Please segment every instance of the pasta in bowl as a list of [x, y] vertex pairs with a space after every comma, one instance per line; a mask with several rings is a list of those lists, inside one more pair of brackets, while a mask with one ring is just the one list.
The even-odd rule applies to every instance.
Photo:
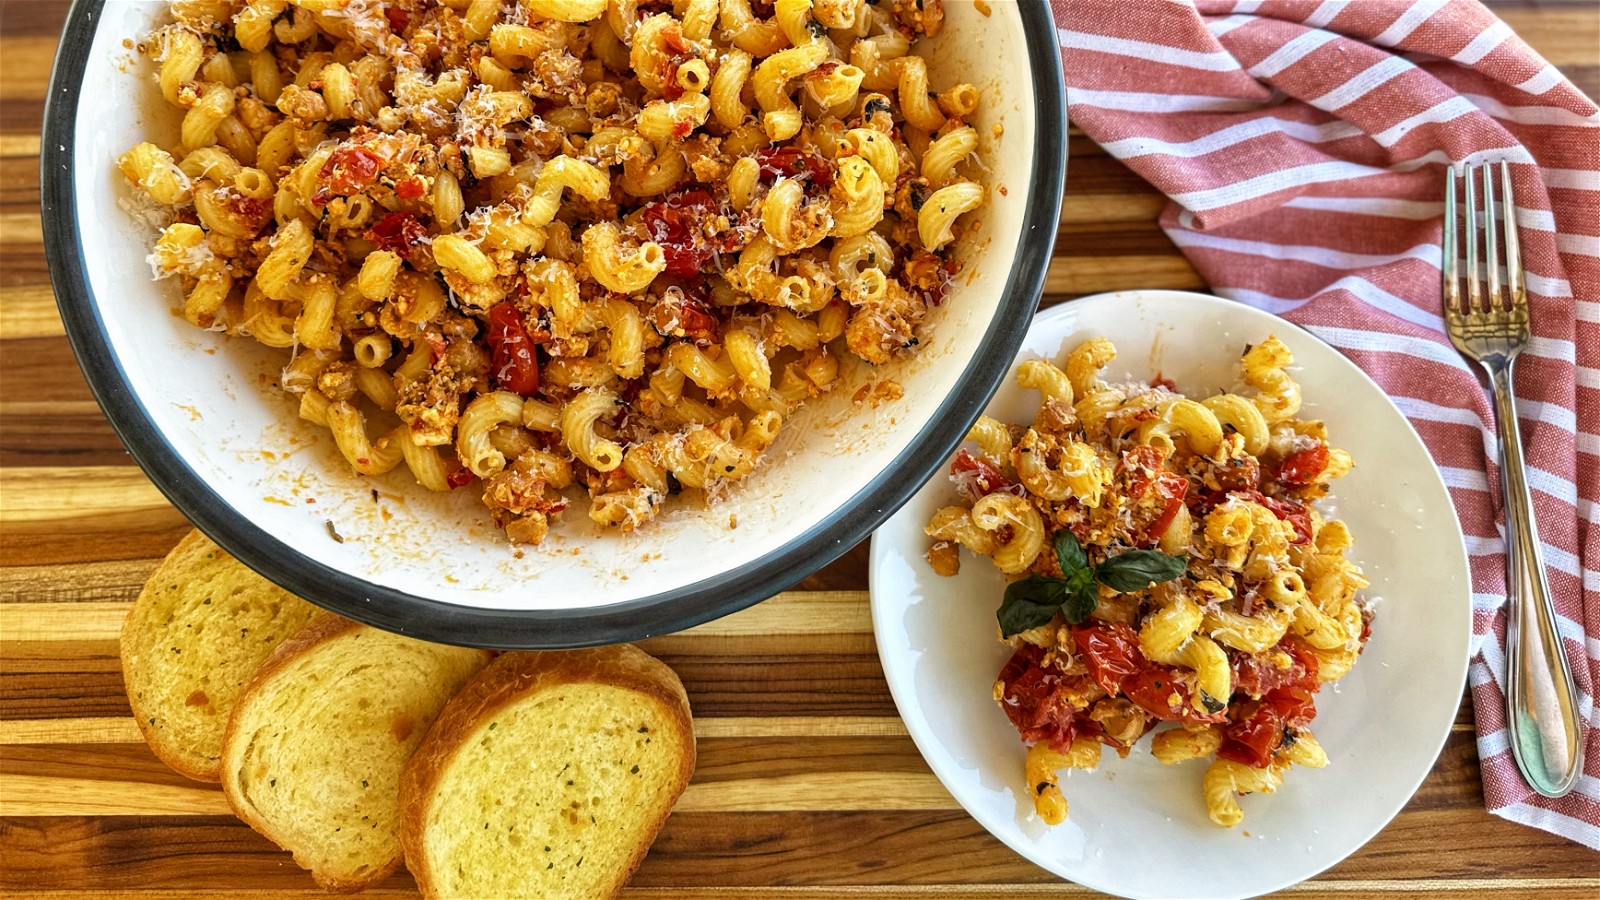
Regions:
[[[106, 7], [84, 0], [58, 68], [62, 167], [77, 174], [46, 201], [65, 320], [92, 384], [135, 455], [191, 516], [245, 561], [358, 619], [464, 642], [559, 644], [627, 639], [695, 623], [765, 597], [835, 556], [910, 490], [894, 473], [934, 463], [999, 374], [995, 353], [1019, 340], [1024, 312], [1041, 285], [1049, 246], [1021, 240], [1029, 220], [1054, 222], [1064, 165], [1058, 59], [1032, 8], [823, 0], [568, 3], [376, 0], [196, 0]], [[162, 283], [118, 297], [82, 266], [87, 230], [105, 229], [112, 268], [145, 256]], [[103, 75], [140, 102], [107, 111], [78, 86]], [[968, 83], [969, 61], [1008, 48], [1011, 62]]]
[[[1096, 889], [1131, 897], [1247, 897], [1283, 888], [1334, 864], [1366, 842], [1399, 811], [1426, 776], [1449, 733], [1465, 678], [1472, 612], [1465, 551], [1447, 490], [1422, 444], [1393, 403], [1337, 351], [1284, 320], [1212, 296], [1147, 290], [1077, 300], [1039, 313], [1009, 378], [947, 465], [874, 535], [870, 570], [874, 635], [896, 705], [923, 757], [958, 802], [1000, 840], [1049, 871]], [[1249, 375], [1240, 369], [1245, 347], [1255, 354]]]

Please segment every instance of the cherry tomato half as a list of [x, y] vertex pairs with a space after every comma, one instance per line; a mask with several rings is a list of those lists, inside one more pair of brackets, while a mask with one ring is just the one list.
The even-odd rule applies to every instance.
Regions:
[[1326, 468], [1329, 458], [1329, 448], [1323, 444], [1317, 445], [1296, 451], [1288, 456], [1281, 465], [1278, 472], [1279, 481], [1292, 485], [1310, 485]]
[[1137, 633], [1128, 625], [1107, 623], [1072, 627], [1072, 636], [1097, 685], [1113, 696], [1121, 691], [1125, 679], [1150, 666], [1139, 649]]
[[486, 338], [492, 350], [492, 374], [500, 388], [524, 396], [531, 395], [539, 387], [539, 372], [534, 343], [529, 337], [520, 312], [514, 304], [505, 301], [491, 308]]

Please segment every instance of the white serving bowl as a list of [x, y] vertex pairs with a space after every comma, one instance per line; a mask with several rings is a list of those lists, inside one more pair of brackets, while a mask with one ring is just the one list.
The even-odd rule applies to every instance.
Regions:
[[[150, 63], [123, 45], [161, 21], [163, 3], [79, 0], [70, 13], [53, 74], [41, 156], [43, 212], [51, 270], [66, 330], [95, 395], [131, 453], [165, 495], [218, 543], [263, 575], [329, 609], [383, 628], [443, 641], [496, 647], [560, 647], [626, 641], [687, 627], [748, 606], [793, 584], [858, 542], [912, 494], [953, 448], [1004, 375], [1040, 294], [1056, 228], [1065, 170], [1065, 104], [1055, 32], [1047, 4], [995, 2], [986, 16], [968, 2], [947, 2], [947, 27], [924, 46], [935, 84], [970, 80], [984, 95], [977, 125], [993, 184], [976, 238], [963, 252], [967, 268], [932, 321], [917, 357], [874, 370], [863, 365], [845, 372], [845, 384], [788, 421], [760, 470], [711, 510], [676, 509], [629, 536], [601, 531], [578, 508], [569, 512], [540, 547], [509, 546], [471, 489], [436, 496], [414, 485], [405, 470], [370, 479], [351, 474], [326, 431], [296, 419], [296, 404], [274, 386], [287, 356], [249, 341], [201, 331], [170, 312], [180, 303], [178, 284], [152, 281], [145, 260], [154, 233], [118, 206], [131, 192], [114, 161], [138, 140], [175, 144], [179, 114], [160, 100]], [[885, 377], [900, 382], [904, 395], [874, 408], [850, 402], [858, 387]]]

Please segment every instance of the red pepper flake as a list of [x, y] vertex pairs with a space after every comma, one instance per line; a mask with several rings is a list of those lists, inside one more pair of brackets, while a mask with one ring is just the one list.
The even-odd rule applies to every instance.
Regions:
[[397, 197], [408, 200], [422, 197], [426, 192], [424, 180], [419, 176], [413, 176], [396, 185], [395, 192]]
[[410, 12], [403, 8], [391, 6], [384, 9], [384, 14], [393, 33], [398, 34], [402, 32], [408, 27], [410, 19]]
[[452, 489], [456, 489], [464, 486], [470, 483], [473, 479], [473, 473], [468, 469], [464, 467], [451, 472], [446, 478], [447, 485]]

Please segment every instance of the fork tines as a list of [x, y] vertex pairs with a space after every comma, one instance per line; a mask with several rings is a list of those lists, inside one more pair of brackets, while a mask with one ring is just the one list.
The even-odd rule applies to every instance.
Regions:
[[[1502, 292], [1500, 241], [1503, 227], [1496, 222], [1496, 195], [1492, 164], [1466, 165], [1459, 173], [1453, 164], [1447, 170], [1442, 263], [1446, 311], [1461, 314], [1517, 309], [1525, 304], [1524, 280], [1515, 215], [1515, 203], [1509, 164], [1502, 160], [1498, 165], [1503, 219], [1505, 284]], [[1463, 303], [1459, 272], [1459, 232], [1462, 226], [1457, 221], [1463, 217], [1466, 236], [1466, 297]], [[1460, 210], [1457, 197], [1458, 176], [1465, 184], [1465, 210]], [[1484, 255], [1479, 255], [1478, 222], [1483, 221]], [[1484, 197], [1480, 208], [1477, 195], [1479, 179]], [[1487, 279], [1487, 291], [1480, 277], [1480, 264]]]

